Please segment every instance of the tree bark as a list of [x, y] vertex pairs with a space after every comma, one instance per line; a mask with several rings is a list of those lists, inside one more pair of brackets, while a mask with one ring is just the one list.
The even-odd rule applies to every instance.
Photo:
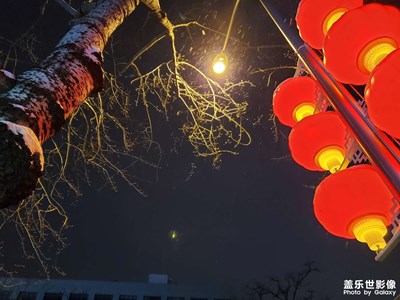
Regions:
[[61, 40], [50, 55], [38, 66], [19, 75], [7, 91], [0, 90], [0, 209], [17, 204], [32, 193], [43, 170], [44, 162], [41, 144], [47, 140], [60, 130], [69, 116], [80, 106], [91, 93], [101, 90], [103, 84], [102, 53], [109, 38], [114, 31], [135, 8], [140, 0], [107, 0], [91, 11], [85, 16], [74, 21], [73, 26]]

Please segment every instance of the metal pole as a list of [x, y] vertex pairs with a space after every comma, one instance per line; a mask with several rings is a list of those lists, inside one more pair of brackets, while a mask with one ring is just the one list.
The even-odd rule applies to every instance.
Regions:
[[236, 0], [236, 1], [231, 17], [227, 32], [224, 43], [222, 50], [222, 52], [225, 52], [227, 44], [229, 38], [233, 23], [236, 12], [239, 4], [240, 0]]
[[396, 198], [400, 200], [400, 152], [385, 134], [378, 129], [367, 119], [359, 108], [355, 100], [342, 84], [336, 81], [326, 70], [321, 60], [314, 50], [304, 43], [297, 34], [281, 17], [270, 3], [272, 1], [259, 0], [267, 12], [295, 52], [309, 70], [311, 74], [318, 82], [328, 97], [331, 104], [339, 114], [346, 125], [352, 133], [373, 165], [375, 165], [382, 178]]

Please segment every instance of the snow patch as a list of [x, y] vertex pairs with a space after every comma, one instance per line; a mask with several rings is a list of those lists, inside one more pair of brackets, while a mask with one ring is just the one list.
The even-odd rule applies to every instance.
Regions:
[[0, 72], [2, 72], [6, 77], [11, 79], [15, 79], [15, 78], [14, 74], [6, 70], [2, 69], [3, 70], [0, 70]]
[[96, 47], [87, 47], [84, 52], [87, 57], [91, 60], [97, 64], [101, 65], [101, 61], [99, 61], [99, 57], [101, 57], [101, 54], [100, 49], [99, 49]]
[[26, 100], [27, 99], [28, 99], [27, 91], [20, 85], [16, 85], [8, 92], [7, 93], [7, 98], [10, 98], [8, 99], [13, 100], [21, 102]]
[[39, 153], [40, 157], [41, 171], [43, 171], [44, 167], [44, 161], [43, 150], [41, 145], [37, 137], [33, 131], [28, 127], [19, 125], [11, 122], [0, 119], [0, 122], [6, 124], [9, 130], [15, 134], [15, 135], [22, 134], [25, 144], [30, 150], [32, 154], [37, 153]]
[[33, 71], [28, 71], [23, 74], [23, 78], [36, 83], [43, 88], [47, 89], [48, 90], [52, 90], [52, 87], [50, 81], [48, 77], [43, 71], [39, 70], [31, 70]]
[[26, 111], [27, 108], [25, 106], [13, 103], [10, 104], [13, 106], [13, 107], [21, 109], [21, 110]]
[[77, 24], [73, 26], [73, 27], [62, 39], [58, 44], [57, 47], [61, 46], [65, 44], [72, 43], [77, 43], [78, 40], [79, 42], [86, 33], [87, 35], [88, 27], [85, 25], [81, 24]]

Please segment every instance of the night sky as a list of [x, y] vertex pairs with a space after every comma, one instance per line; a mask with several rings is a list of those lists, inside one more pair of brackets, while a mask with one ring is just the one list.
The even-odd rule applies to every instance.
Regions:
[[[400, 290], [400, 257], [398, 249], [383, 262], [374, 262], [374, 255], [364, 244], [335, 237], [326, 232], [313, 216], [313, 189], [326, 174], [307, 171], [295, 163], [290, 157], [287, 142], [288, 128], [278, 124], [278, 140], [274, 140], [274, 124], [269, 120], [273, 90], [281, 81], [293, 75], [292, 68], [275, 72], [268, 84], [268, 77], [254, 71], [268, 68], [295, 64], [291, 52], [257, 0], [242, 0], [239, 6], [227, 52], [232, 59], [228, 77], [215, 80], [251, 80], [256, 86], [241, 90], [241, 97], [249, 103], [246, 125], [252, 135], [252, 145], [238, 149], [239, 155], [224, 155], [218, 170], [212, 167], [211, 160], [195, 157], [192, 149], [180, 132], [181, 121], [172, 114], [167, 120], [153, 110], [154, 139], [162, 148], [160, 157], [152, 150], [147, 159], [159, 162], [159, 168], [150, 168], [139, 165], [131, 170], [137, 173], [138, 183], [148, 196], [143, 197], [121, 180], [117, 179], [118, 192], [112, 191], [95, 172], [91, 173], [91, 184], [80, 183], [82, 196], [78, 198], [66, 190], [62, 204], [68, 213], [71, 227], [65, 233], [69, 246], [57, 256], [55, 264], [66, 274], [64, 278], [81, 279], [134, 281], [146, 281], [149, 273], [168, 274], [177, 283], [217, 285], [237, 294], [243, 286], [256, 280], [261, 281], [268, 275], [283, 275], [289, 272], [300, 270], [305, 262], [314, 261], [321, 272], [310, 277], [311, 286], [321, 295], [329, 296], [333, 299], [341, 299], [344, 279], [395, 279]], [[226, 32], [234, 0], [165, 1], [161, 0], [161, 5], [174, 23], [198, 20], [217, 30]], [[119, 29], [113, 39], [116, 62], [125, 62], [163, 30], [155, 18], [149, 18], [145, 7], [140, 6]], [[26, 31], [39, 15], [44, 1], [0, 0], [0, 36], [13, 40]], [[36, 38], [34, 48], [39, 60], [45, 57], [67, 30], [70, 16], [52, 0], [47, 5], [33, 32]], [[184, 54], [210, 75], [208, 64], [223, 45], [223, 37], [207, 33], [201, 37], [200, 31], [193, 30], [194, 44], [190, 45], [187, 34], [178, 35], [178, 44]], [[36, 262], [22, 259], [17, 253], [5, 253], [3, 260], [26, 265], [15, 276], [26, 277], [44, 276]], [[164, 60], [170, 59], [165, 43], [152, 51], [155, 61], [144, 55], [139, 65], [145, 70]], [[298, 1], [282, 0], [276, 5], [288, 19], [294, 17]], [[0, 232], [1, 240], [11, 244], [17, 239], [15, 231], [9, 230]], [[26, 57], [17, 57], [23, 62], [17, 65], [17, 73], [35, 65]], [[143, 108], [138, 107], [134, 115], [139, 124], [144, 117]], [[8, 44], [2, 39], [0, 50], [5, 51]], [[54, 272], [50, 275], [56, 279], [62, 276]], [[198, 49], [193, 53], [188, 51], [190, 46]], [[171, 238], [171, 232], [176, 232], [176, 239]], [[283, 45], [269, 49], [267, 45]], [[79, 7], [77, 0], [71, 4]]]

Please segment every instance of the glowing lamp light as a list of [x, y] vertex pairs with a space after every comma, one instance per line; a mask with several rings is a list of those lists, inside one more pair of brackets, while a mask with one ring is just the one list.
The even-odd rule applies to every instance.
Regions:
[[354, 9], [348, 12], [339, 19], [329, 31], [324, 42], [324, 60], [327, 70], [339, 81], [352, 84], [360, 85], [364, 84], [368, 81], [370, 74], [381, 61], [390, 53], [399, 48], [400, 44], [400, 10], [395, 7], [372, 3]]
[[378, 174], [372, 166], [368, 165], [358, 165], [335, 173], [329, 176], [322, 181], [317, 188], [314, 197], [314, 212], [316, 217], [323, 227], [331, 234], [348, 239], [356, 239], [361, 242], [366, 243], [372, 251], [378, 251], [385, 247], [386, 243], [384, 237], [387, 232], [387, 227], [390, 223], [392, 217], [391, 208], [394, 206], [392, 200], [393, 196]]
[[299, 4], [296, 16], [296, 22], [301, 38], [312, 47], [320, 50], [323, 46], [326, 34], [333, 24], [345, 13], [350, 10], [363, 5], [363, 0], [323, 0], [325, 1], [317, 0], [302, 0]]
[[282, 82], [275, 90], [273, 96], [273, 111], [274, 113], [282, 124], [292, 127], [299, 121], [308, 116], [314, 114], [318, 89], [317, 83], [313, 78], [305, 76], [297, 77], [290, 78]]
[[385, 58], [373, 72], [365, 90], [365, 99], [368, 109], [368, 113], [371, 120], [375, 125], [377, 127], [395, 138], [400, 139], [400, 124], [399, 120], [400, 106], [399, 90], [400, 84], [400, 49], [398, 49]]
[[228, 59], [227, 55], [223, 52], [222, 52], [217, 55], [216, 56], [213, 61], [213, 70], [216, 74], [220, 74], [224, 73], [227, 67], [228, 63]]
[[308, 170], [319, 171], [327, 170], [333, 173], [340, 169], [345, 160], [347, 129], [336, 112], [329, 111], [327, 112], [321, 112], [303, 119], [293, 127], [289, 137], [289, 146], [293, 159], [299, 164]]

